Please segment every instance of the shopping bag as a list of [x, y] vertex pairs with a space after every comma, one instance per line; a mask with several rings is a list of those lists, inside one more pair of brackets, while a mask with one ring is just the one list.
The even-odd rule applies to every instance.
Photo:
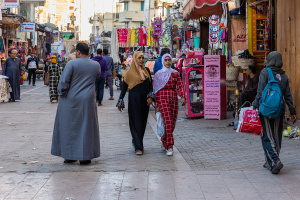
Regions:
[[241, 123], [240, 123], [238, 128], [238, 132], [245, 132], [253, 134], [260, 135], [262, 134], [262, 127], [258, 112], [259, 111], [251, 109], [247, 109], [242, 112], [242, 119], [240, 119]]
[[44, 85], [47, 85], [48, 87], [50, 78], [50, 74], [48, 71], [46, 74], [45, 72]]
[[27, 76], [26, 78], [25, 72], [23, 75], [22, 73], [22, 80], [26, 80]]
[[158, 112], [156, 113], [157, 123], [157, 133], [158, 137], [163, 137], [165, 134], [165, 126], [162, 116], [160, 112]]

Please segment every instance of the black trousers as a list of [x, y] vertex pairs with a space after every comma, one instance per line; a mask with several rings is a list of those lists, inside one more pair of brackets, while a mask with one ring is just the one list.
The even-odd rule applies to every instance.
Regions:
[[36, 69], [28, 69], [28, 80], [30, 85], [31, 81], [31, 76], [33, 76], [33, 85], [35, 85], [36, 77]]

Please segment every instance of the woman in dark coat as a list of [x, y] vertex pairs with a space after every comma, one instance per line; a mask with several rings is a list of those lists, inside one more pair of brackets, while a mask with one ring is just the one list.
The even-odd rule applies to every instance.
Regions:
[[126, 72], [122, 89], [117, 106], [120, 111], [125, 107], [123, 97], [124, 99], [127, 89], [129, 88], [128, 108], [130, 129], [132, 137], [133, 147], [134, 145], [136, 155], [142, 155], [144, 150], [143, 139], [146, 127], [148, 116], [149, 111], [149, 107], [152, 103], [152, 92], [153, 90], [152, 81], [149, 69], [144, 67], [145, 59], [143, 53], [138, 51], [134, 53], [132, 62], [129, 70]]
[[[262, 144], [265, 154], [265, 158], [266, 162], [264, 165], [264, 167], [270, 170], [274, 174], [278, 174], [283, 167], [283, 165], [279, 158], [279, 155], [281, 147], [283, 128], [283, 119], [285, 112], [285, 107], [283, 105], [280, 118], [275, 119], [271, 119], [260, 114], [260, 119], [263, 127]], [[273, 51], [268, 55], [266, 67], [271, 69], [273, 73], [275, 79], [278, 83], [282, 93], [285, 102], [288, 106], [293, 124], [296, 120], [296, 111], [293, 102], [292, 96], [289, 85], [289, 81], [288, 77], [282, 69], [281, 69], [283, 65], [282, 61], [282, 57], [279, 52]], [[254, 109], [258, 109], [260, 100], [262, 97], [262, 93], [267, 84], [269, 80], [268, 70], [266, 68], [261, 71], [259, 79], [257, 94], [253, 104]]]

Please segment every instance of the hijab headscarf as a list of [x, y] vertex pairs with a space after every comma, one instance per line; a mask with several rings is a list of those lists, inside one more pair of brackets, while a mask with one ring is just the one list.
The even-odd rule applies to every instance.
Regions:
[[167, 83], [172, 73], [178, 72], [170, 67], [168, 68], [164, 66], [164, 61], [166, 57], [169, 57], [172, 61], [172, 56], [169, 54], [164, 54], [164, 57], [163, 55], [162, 60], [163, 68], [156, 73], [154, 79], [154, 94], [155, 94], [164, 87]]
[[280, 53], [276, 51], [272, 51], [272, 53], [271, 51], [267, 57], [267, 62], [266, 67], [270, 68], [274, 74], [284, 74], [285, 72], [286, 71], [282, 70], [283, 63], [282, 61], [282, 57]]
[[129, 69], [126, 73], [124, 77], [124, 81], [129, 85], [129, 89], [131, 89], [137, 85], [141, 83], [145, 80], [145, 77], [151, 78], [147, 70], [144, 66], [145, 65], [139, 66], [137, 63], [137, 58], [142, 55], [143, 55], [143, 53], [139, 51], [138, 51], [134, 53], [133, 57], [132, 62]]

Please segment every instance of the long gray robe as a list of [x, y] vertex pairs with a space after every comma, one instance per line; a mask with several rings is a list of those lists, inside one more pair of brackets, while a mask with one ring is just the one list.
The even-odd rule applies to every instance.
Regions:
[[15, 58], [15, 60], [10, 57], [6, 60], [4, 67], [4, 69], [2, 75], [9, 77], [9, 82], [11, 86], [12, 90], [11, 95], [11, 99], [18, 100], [20, 100], [20, 82], [21, 70], [21, 61], [19, 58]]
[[99, 77], [101, 70], [99, 63], [86, 58], [79, 58], [68, 62], [60, 78], [58, 86], [59, 102], [57, 110], [53, 134], [51, 154], [56, 156], [60, 156], [66, 159], [73, 160], [90, 160], [100, 156], [100, 144], [98, 120], [95, 93], [95, 80]]

